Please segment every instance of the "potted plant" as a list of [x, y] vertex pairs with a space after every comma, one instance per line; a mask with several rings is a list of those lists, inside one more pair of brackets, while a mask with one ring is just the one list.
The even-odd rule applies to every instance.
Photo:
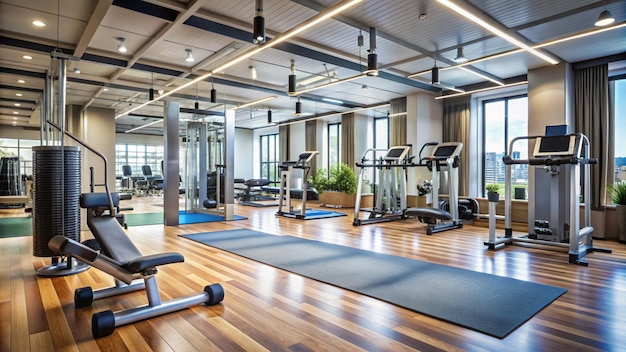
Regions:
[[499, 200], [499, 193], [498, 193], [500, 186], [497, 184], [487, 184], [486, 186], [488, 201], [491, 202], [498, 202]]
[[623, 180], [607, 187], [607, 193], [615, 205], [616, 210], [616, 214], [618, 234], [618, 241], [621, 243], [626, 243], [626, 181]]
[[354, 170], [344, 163], [330, 168], [328, 172], [324, 169], [318, 169], [315, 176], [310, 178], [309, 182], [317, 191], [319, 195], [319, 203], [322, 205], [336, 207], [354, 207], [356, 200], [357, 182], [357, 178]]

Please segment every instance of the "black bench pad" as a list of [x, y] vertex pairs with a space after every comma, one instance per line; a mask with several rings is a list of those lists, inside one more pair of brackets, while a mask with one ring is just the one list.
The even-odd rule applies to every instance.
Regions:
[[[107, 193], [83, 193], [80, 197], [80, 204], [81, 208], [94, 209], [96, 208], [109, 207], [109, 203]], [[110, 194], [113, 202], [113, 207], [118, 207], [120, 198], [118, 193], [114, 192]]]
[[172, 252], [162, 253], [144, 256], [136, 258], [128, 262], [124, 267], [129, 271], [133, 273], [138, 273], [142, 272], [147, 269], [162, 265], [173, 263], [182, 262], [184, 261], [184, 257], [180, 253]]
[[405, 215], [410, 216], [414, 216], [418, 217], [438, 219], [445, 220], [452, 220], [452, 216], [446, 211], [440, 209], [434, 208], [426, 208], [416, 207], [414, 208], [409, 208], [405, 210]]

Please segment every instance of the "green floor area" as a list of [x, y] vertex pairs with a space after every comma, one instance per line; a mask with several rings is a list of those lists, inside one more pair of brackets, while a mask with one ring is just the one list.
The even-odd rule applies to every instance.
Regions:
[[0, 238], [16, 237], [21, 236], [28, 236], [32, 235], [32, 218], [28, 217], [19, 217], [17, 218], [0, 218]]

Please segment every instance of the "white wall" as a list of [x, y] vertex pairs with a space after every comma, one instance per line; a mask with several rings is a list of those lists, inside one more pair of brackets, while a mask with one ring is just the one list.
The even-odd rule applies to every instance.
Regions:
[[[568, 97], [573, 91], [570, 85], [570, 65], [564, 63], [556, 65], [542, 67], [528, 71], [528, 135], [545, 135], [545, 126], [567, 124], [573, 132], [571, 101]], [[549, 180], [542, 171], [535, 168], [529, 168], [528, 179], [529, 179], [528, 206], [529, 232], [532, 231], [531, 223], [536, 217], [535, 210], [538, 200], [542, 195], [542, 188], [537, 187], [546, 183], [545, 179]], [[529, 151], [535, 147], [532, 141], [529, 145]], [[565, 200], [569, 202], [569, 197], [565, 193]], [[563, 191], [563, 184], [561, 184], [559, 193]], [[537, 171], [542, 173], [537, 175]]]
[[[361, 115], [355, 114], [354, 121], [354, 158], [355, 162], [359, 162], [363, 154], [367, 149], [372, 148], [373, 142], [373, 133], [372, 129], [373, 123], [373, 119], [365, 115]], [[348, 165], [357, 171], [358, 171], [355, 165]]]
[[0, 125], [0, 138], [20, 139], [39, 140], [40, 138], [40, 134], [39, 129], [24, 129], [23, 127]]
[[[254, 137], [254, 132], [250, 129], [235, 129], [234, 160], [234, 177], [248, 179], [254, 178], [254, 168], [258, 168], [259, 161], [258, 160], [260, 154], [258, 150], [259, 139]], [[254, 146], [255, 142], [257, 146], [257, 150], [256, 152]], [[255, 163], [255, 156], [257, 160]]]
[[[442, 102], [439, 100], [435, 100], [433, 95], [426, 94], [419, 94], [415, 95], [407, 96], [407, 143], [413, 144], [413, 152], [417, 159], [420, 150], [425, 143], [432, 142], [441, 142], [443, 132], [442, 115], [443, 117]], [[431, 179], [431, 174], [426, 167], [415, 167], [407, 170], [408, 175], [407, 184], [407, 195], [417, 195], [417, 184], [427, 179]], [[414, 161], [419, 163], [419, 160]]]

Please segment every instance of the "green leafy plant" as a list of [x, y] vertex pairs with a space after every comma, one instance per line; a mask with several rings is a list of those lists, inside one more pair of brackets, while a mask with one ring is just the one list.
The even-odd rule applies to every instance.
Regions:
[[487, 184], [486, 186], [486, 190], [490, 193], [497, 193], [499, 190], [500, 186], [497, 184]]
[[611, 199], [614, 204], [622, 205], [626, 205], [626, 181], [621, 181], [607, 187], [607, 193]]
[[318, 169], [314, 177], [309, 178], [309, 182], [320, 194], [325, 191], [332, 191], [343, 192], [349, 194], [354, 194], [357, 189], [357, 178], [355, 172], [347, 164], [342, 164], [331, 167], [328, 172], [324, 169]]

